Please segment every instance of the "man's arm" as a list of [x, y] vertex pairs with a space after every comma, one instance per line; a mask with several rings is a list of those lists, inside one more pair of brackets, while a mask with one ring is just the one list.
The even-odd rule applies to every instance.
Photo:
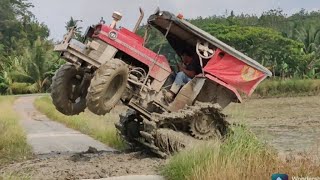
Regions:
[[196, 74], [196, 72], [195, 71], [191, 71], [184, 68], [181, 70], [190, 78], [194, 78]]
[[194, 78], [196, 74], [196, 72], [192, 70], [188, 70], [184, 67], [182, 66], [184, 65], [179, 64], [179, 70], [183, 72], [190, 78]]

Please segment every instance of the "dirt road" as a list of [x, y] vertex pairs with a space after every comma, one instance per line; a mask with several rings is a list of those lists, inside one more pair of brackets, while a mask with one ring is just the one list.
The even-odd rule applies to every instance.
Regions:
[[[21, 124], [26, 131], [28, 143], [32, 146], [35, 154], [35, 159], [19, 163], [12, 164], [0, 169], [0, 180], [2, 175], [14, 175], [20, 177], [29, 177], [32, 179], [82, 179], [101, 178], [117, 176], [138, 174], [151, 175], [157, 174], [160, 166], [164, 163], [163, 159], [156, 158], [142, 153], [120, 153], [109, 147], [95, 140], [90, 137], [79, 132], [68, 128], [61, 124], [50, 120], [45, 116], [38, 112], [33, 106], [34, 96], [22, 97], [17, 99], [14, 105], [15, 110], [21, 115]], [[91, 151], [84, 153], [89, 147], [93, 147]]]
[[21, 124], [26, 131], [27, 135], [27, 139], [28, 143], [32, 146], [33, 152], [37, 155], [41, 154], [58, 153], [69, 153], [82, 152], [88, 150], [89, 147], [93, 147], [100, 151], [112, 151], [115, 150], [97, 141], [90, 137], [72, 129], [68, 128], [61, 124], [50, 120], [35, 109], [33, 105], [34, 99], [37, 97], [33, 96], [27, 97], [21, 97], [14, 102], [14, 108], [21, 117]]
[[249, 100], [243, 104], [234, 104], [226, 108], [225, 111], [230, 116], [229, 121], [236, 122], [242, 122], [249, 125], [258, 136], [260, 138], [267, 141], [270, 145], [274, 147], [282, 154], [288, 155], [287, 154], [307, 151], [319, 157], [320, 149], [319, 150], [320, 142], [320, 96], [313, 96], [309, 97], [295, 97], [281, 98], [259, 99], [253, 99]]

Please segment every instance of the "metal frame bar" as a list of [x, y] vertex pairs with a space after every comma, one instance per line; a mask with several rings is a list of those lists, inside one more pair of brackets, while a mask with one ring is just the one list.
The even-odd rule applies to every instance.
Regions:
[[[154, 67], [157, 63], [157, 60], [159, 56], [161, 50], [163, 46], [164, 41], [167, 36], [169, 33], [172, 26], [173, 22], [171, 21], [167, 29], [166, 33], [160, 46], [155, 59], [155, 62], [153, 62], [152, 66], [149, 70], [145, 80], [143, 84], [145, 85], [146, 84], [148, 79], [150, 75], [150, 72]], [[140, 92], [142, 92], [143, 87], [141, 87]]]

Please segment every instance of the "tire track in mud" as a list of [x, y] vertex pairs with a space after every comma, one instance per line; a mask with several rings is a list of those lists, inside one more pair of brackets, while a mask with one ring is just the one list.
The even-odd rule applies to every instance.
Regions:
[[143, 153], [139, 152], [121, 153], [77, 131], [67, 128], [63, 125], [50, 120], [39, 112], [32, 106], [36, 96], [24, 96], [17, 99], [14, 104], [14, 108], [21, 117], [21, 125], [25, 128], [28, 143], [32, 146], [35, 154], [35, 158], [27, 161], [17, 163], [13, 163], [0, 168], [0, 179], [9, 175], [15, 175], [15, 177], [27, 177], [31, 179], [91, 179], [130, 175], [153, 175], [158, 174], [160, 167], [165, 164], [165, 160], [153, 157]]

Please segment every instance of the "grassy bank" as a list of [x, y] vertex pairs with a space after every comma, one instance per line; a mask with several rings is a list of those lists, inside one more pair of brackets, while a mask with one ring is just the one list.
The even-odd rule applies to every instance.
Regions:
[[35, 105], [38, 110], [46, 115], [51, 119], [60, 122], [73, 129], [75, 129], [96, 139], [108, 145], [117, 149], [123, 149], [125, 146], [121, 139], [117, 135], [116, 128], [115, 130], [114, 123], [118, 117], [116, 115], [108, 114], [105, 116], [98, 116], [93, 114], [89, 112], [82, 113], [76, 116], [66, 116], [57, 111], [52, 103], [51, 98], [46, 96], [35, 100]]
[[162, 174], [169, 179], [175, 180], [190, 179], [195, 180], [218, 179], [270, 179], [271, 175], [275, 173], [283, 173], [291, 175], [289, 176], [316, 177], [320, 177], [320, 166], [315, 164], [311, 159], [306, 157], [298, 159], [289, 159], [285, 162], [281, 161], [273, 150], [256, 139], [255, 135], [245, 128], [243, 127], [235, 127], [233, 135], [232, 133], [223, 144], [218, 143], [202, 145], [176, 155], [170, 160], [167, 166], [163, 169]]
[[25, 134], [22, 128], [19, 124], [19, 116], [13, 111], [12, 105], [15, 99], [14, 97], [6, 96], [0, 96], [0, 165], [14, 161], [18, 161], [29, 158], [31, 155], [31, 147], [27, 143]]
[[277, 97], [298, 96], [319, 95], [320, 93], [320, 80], [316, 79], [289, 79], [287, 80], [266, 80], [261, 83], [257, 88], [254, 93], [254, 96], [263, 97]]

